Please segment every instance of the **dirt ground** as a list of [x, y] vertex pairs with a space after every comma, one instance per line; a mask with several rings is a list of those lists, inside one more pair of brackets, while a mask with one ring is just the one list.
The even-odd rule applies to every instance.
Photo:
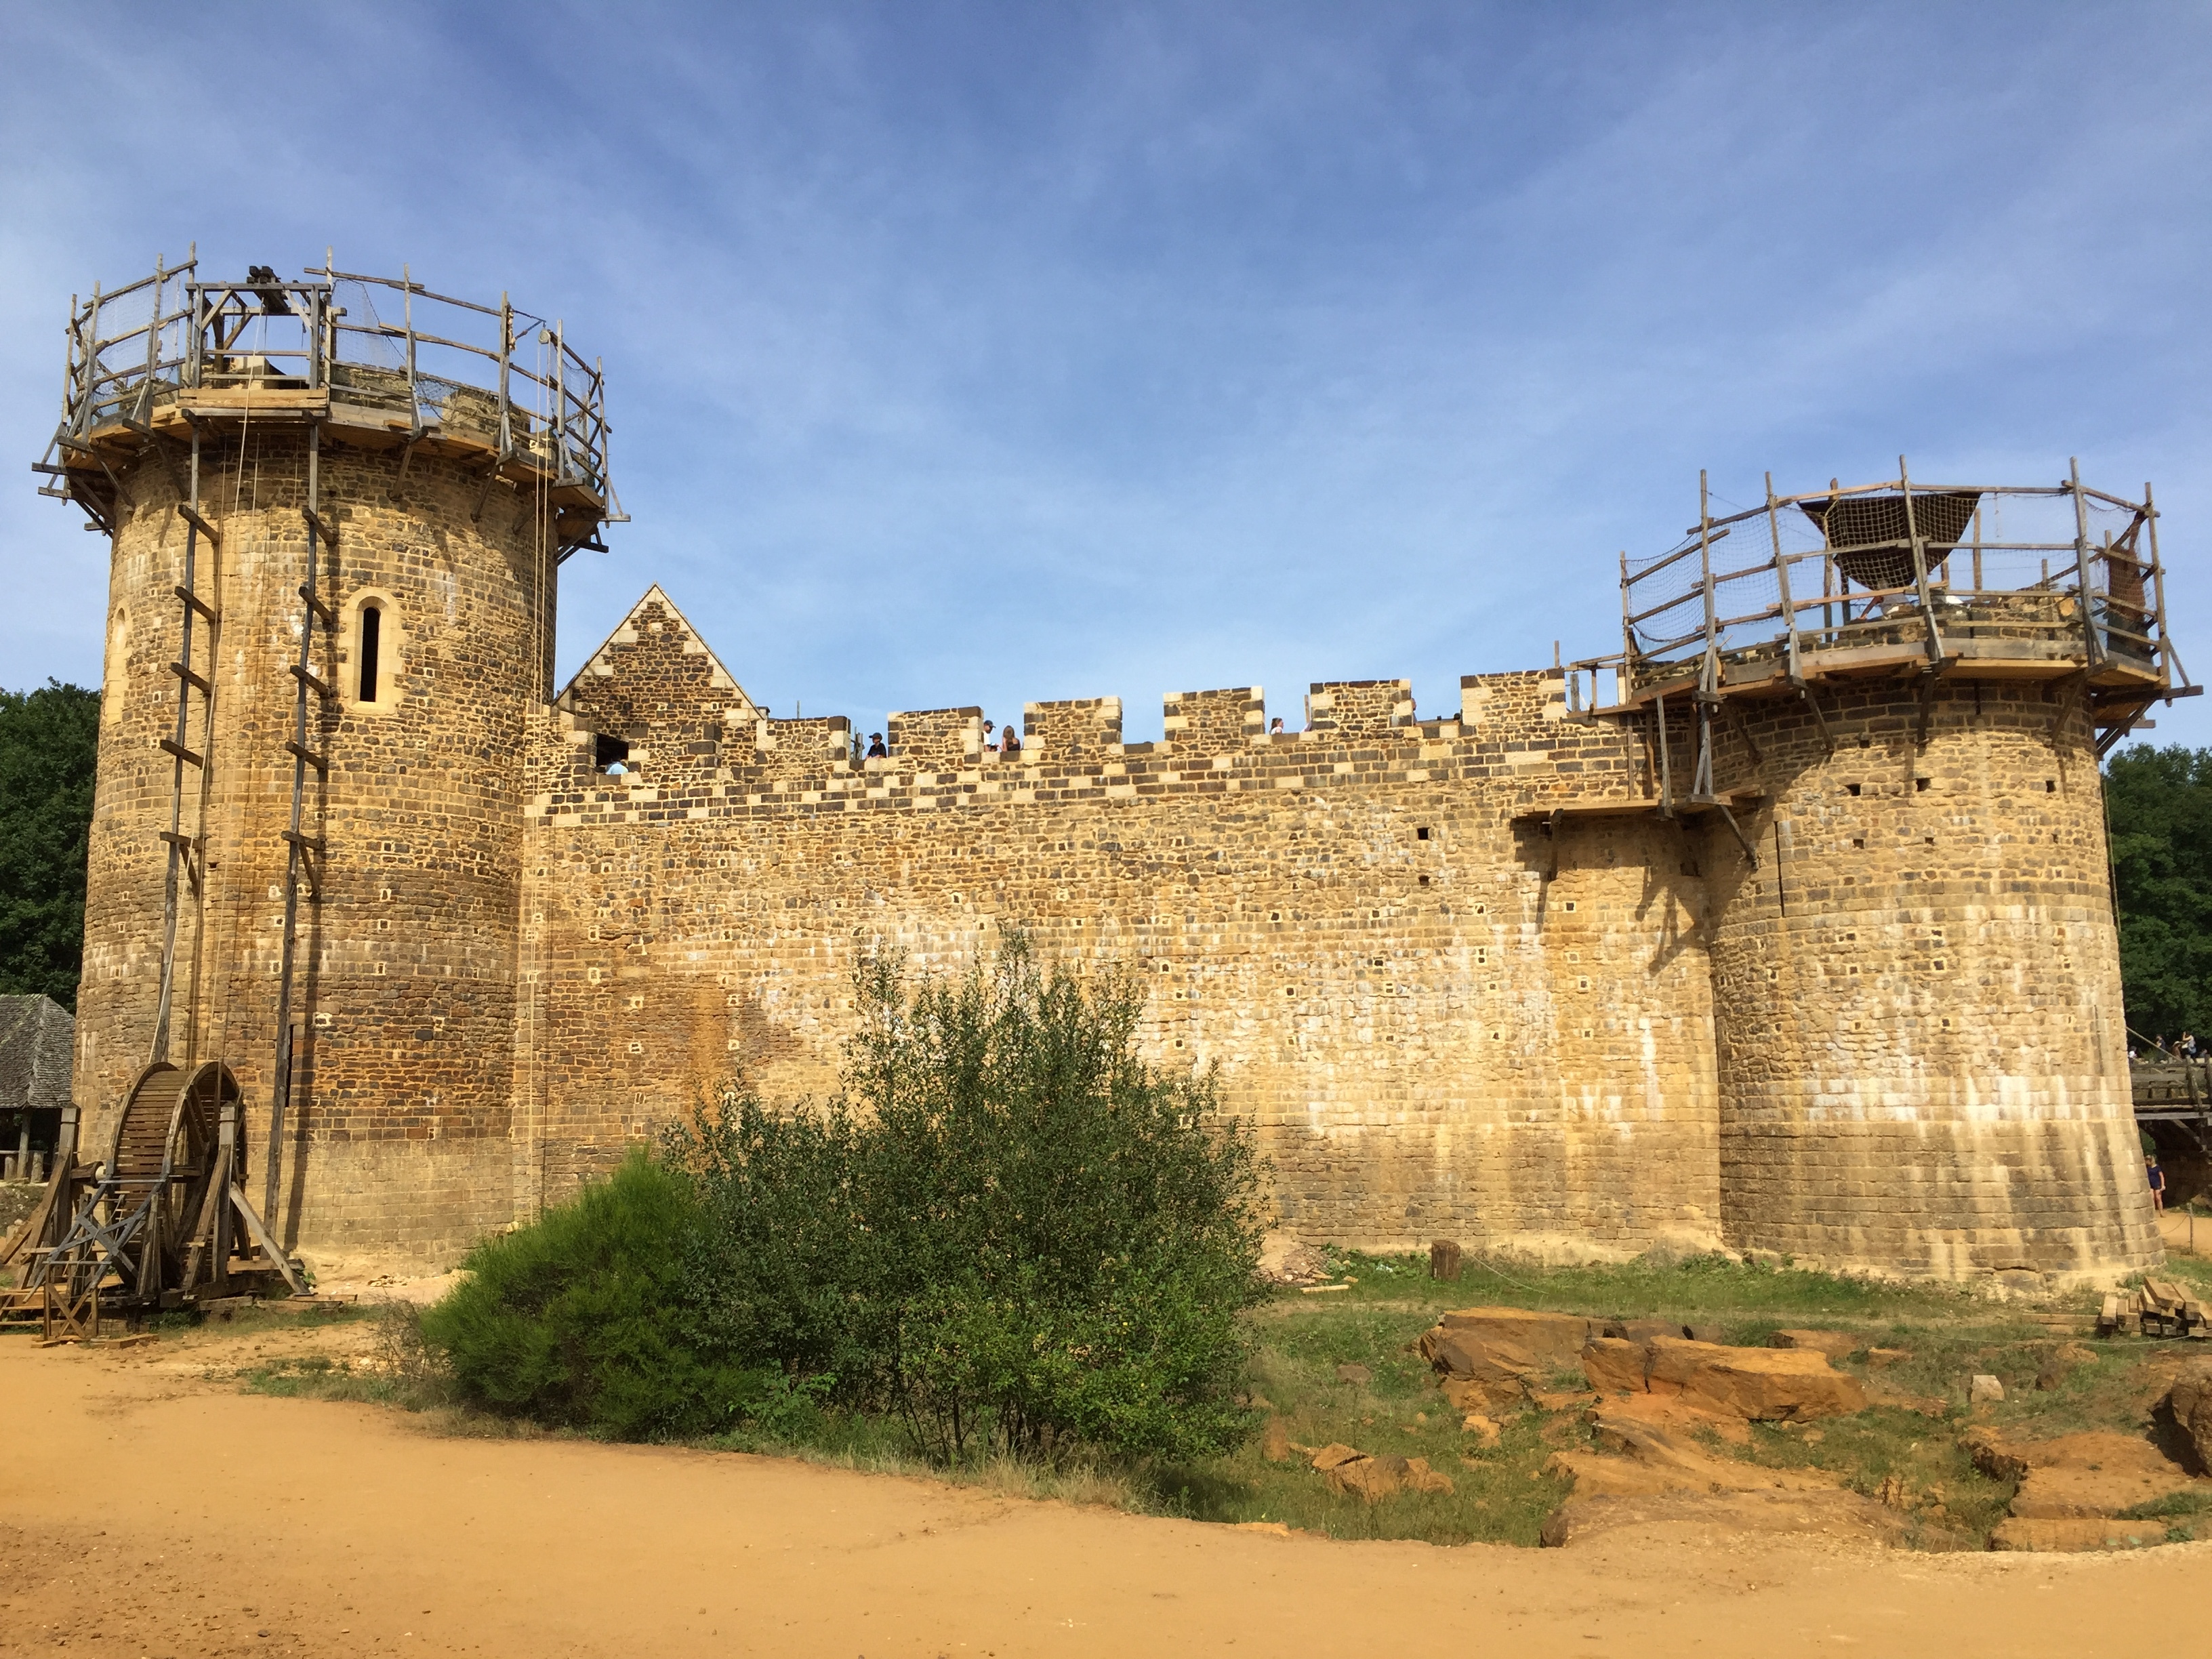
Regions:
[[767, 1655], [872, 1659], [1239, 1651], [1304, 1655], [1753, 1655], [1858, 1649], [1887, 1656], [2070, 1656], [2159, 1643], [2212, 1591], [2212, 1542], [2121, 1556], [1911, 1555], [1714, 1535], [1692, 1526], [1554, 1551], [1330, 1541], [1085, 1509], [746, 1455], [553, 1441], [443, 1438], [388, 1408], [240, 1393], [236, 1369], [283, 1352], [341, 1351], [371, 1340], [368, 1326], [228, 1334], [219, 1327], [143, 1347], [39, 1350], [25, 1339], [0, 1340], [8, 1450], [0, 1456], [0, 1652], [185, 1658], [237, 1654]]

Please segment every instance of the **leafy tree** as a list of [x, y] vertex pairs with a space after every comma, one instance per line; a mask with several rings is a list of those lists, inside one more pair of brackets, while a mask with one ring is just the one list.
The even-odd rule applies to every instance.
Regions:
[[98, 692], [50, 680], [46, 687], [25, 692], [0, 691], [0, 994], [43, 994], [74, 1010], [81, 973], [88, 834], [94, 803], [100, 700]]
[[2116, 753], [2106, 764], [2106, 792], [2120, 919], [2122, 973], [2129, 1024], [2143, 1036], [2176, 1036], [2185, 1030], [2212, 1033], [2212, 749], [2136, 745]]

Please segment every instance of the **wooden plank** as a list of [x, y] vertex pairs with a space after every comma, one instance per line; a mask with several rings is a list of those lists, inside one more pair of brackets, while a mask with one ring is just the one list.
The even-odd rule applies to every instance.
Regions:
[[234, 1207], [245, 1222], [249, 1234], [264, 1252], [295, 1295], [306, 1296], [310, 1292], [289, 1260], [276, 1244], [261, 1218], [239, 1188], [233, 1185], [228, 1191]]
[[161, 750], [197, 768], [204, 767], [204, 762], [202, 756], [185, 747], [167, 737], [159, 740], [159, 746]]
[[283, 746], [286, 751], [299, 760], [326, 774], [329, 769], [329, 761], [327, 757], [318, 754], [305, 748], [295, 741], [287, 741]]
[[325, 412], [331, 403], [327, 388], [283, 388], [250, 386], [234, 387], [188, 389], [178, 404], [189, 413], [225, 416], [247, 414]]
[[[222, 540], [221, 533], [191, 506], [179, 501], [175, 507], [177, 514], [200, 533], [207, 537], [219, 547]], [[179, 591], [181, 596], [183, 591], [180, 587]]]
[[311, 672], [297, 664], [288, 665], [287, 672], [294, 678], [301, 681], [325, 700], [337, 701], [337, 694], [334, 690]]
[[1656, 811], [1662, 803], [1656, 798], [1596, 799], [1539, 803], [1511, 814], [1515, 822], [1547, 819], [1556, 813], [1569, 817], [1583, 817], [1628, 816]]
[[174, 595], [211, 623], [218, 620], [218, 614], [215, 609], [199, 598], [191, 590], [179, 585], [173, 588]]

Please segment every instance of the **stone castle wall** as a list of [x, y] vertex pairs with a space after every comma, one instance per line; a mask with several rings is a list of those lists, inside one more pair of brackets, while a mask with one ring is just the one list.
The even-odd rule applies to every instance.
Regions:
[[[325, 837], [320, 904], [301, 903], [295, 1020], [300, 1033], [280, 1225], [312, 1245], [447, 1248], [511, 1219], [514, 969], [522, 880], [522, 766], [526, 709], [544, 709], [550, 595], [526, 500], [501, 487], [482, 495], [482, 482], [447, 461], [325, 443], [320, 459], [323, 514], [338, 531], [319, 586], [340, 609], [337, 651], [313, 654], [342, 695], [334, 705], [310, 697], [310, 746], [331, 757], [327, 781], [311, 768], [305, 830]], [[238, 1075], [246, 1103], [250, 1194], [259, 1202], [271, 1079], [291, 785], [294, 681], [307, 560], [304, 433], [276, 426], [203, 446], [201, 506], [222, 536], [220, 556], [202, 539], [197, 587], [222, 611], [222, 636], [210, 660], [204, 628], [195, 659], [213, 678], [216, 719], [205, 903], [182, 887], [171, 1059], [222, 1058]], [[76, 1087], [89, 1151], [103, 1152], [131, 1079], [149, 1057], [157, 1002], [173, 760], [156, 745], [173, 730], [185, 527], [169, 472], [150, 459], [126, 478], [131, 498], [115, 536], [98, 789], [92, 834]], [[357, 656], [362, 606], [383, 606], [380, 696], [362, 702]], [[185, 832], [197, 820], [198, 773], [186, 768]], [[197, 696], [188, 747], [203, 746]]]
[[[1158, 744], [1124, 744], [1118, 698], [1030, 705], [1018, 755], [988, 750], [973, 707], [891, 715], [889, 758], [863, 761], [847, 720], [770, 719], [656, 587], [550, 706], [550, 573], [526, 500], [428, 457], [331, 447], [323, 496], [342, 539], [328, 569], [343, 614], [339, 689], [356, 690], [360, 606], [386, 606], [388, 696], [344, 696], [317, 721], [333, 766], [308, 815], [329, 841], [321, 904], [303, 907], [301, 1054], [282, 1224], [310, 1249], [402, 1248], [441, 1255], [574, 1191], [729, 1077], [781, 1102], [834, 1090], [857, 963], [895, 948], [921, 972], [962, 969], [1018, 927], [1054, 956], [1133, 964], [1155, 988], [1143, 1040], [1161, 1064], [1218, 1066], [1226, 1104], [1259, 1125], [1284, 1224], [1308, 1237], [1401, 1247], [1438, 1236], [1580, 1253], [1731, 1244], [1940, 1274], [2014, 1266], [2104, 1272], [2156, 1259], [2126, 1105], [2117, 965], [2093, 738], [2078, 708], [2032, 684], [1942, 682], [1928, 714], [1905, 681], [1820, 690], [1830, 742], [1798, 701], [1735, 702], [1717, 721], [1717, 778], [1759, 865], [1714, 811], [1657, 811], [1662, 758], [1649, 717], [1572, 713], [1558, 671], [1468, 677], [1455, 714], [1419, 721], [1403, 680], [1314, 684], [1300, 731], [1273, 735], [1257, 687], [1170, 695]], [[215, 845], [198, 978], [180, 975], [179, 1030], [238, 1070], [258, 1155], [269, 1097], [297, 600], [302, 439], [276, 431], [247, 451], [211, 444], [201, 497], [224, 532]], [[117, 538], [77, 1077], [94, 1152], [148, 1044], [159, 963], [162, 858], [182, 531], [161, 467], [145, 465]], [[1675, 797], [1686, 791], [1693, 730], [1678, 706], [1667, 732]]]
[[[1566, 718], [1558, 677], [1528, 673], [1470, 679], [1460, 720], [1407, 724], [1402, 684], [1314, 688], [1334, 725], [1269, 739], [1255, 690], [1171, 696], [1164, 743], [1121, 745], [1114, 700], [1031, 706], [1019, 757], [978, 752], [973, 709], [893, 719], [891, 758], [854, 765], [843, 722], [763, 720], [657, 591], [586, 670], [535, 750], [528, 950], [547, 1195], [560, 1196], [720, 1079], [740, 1072], [772, 1099], [831, 1091], [860, 955], [894, 945], [925, 970], [961, 967], [1015, 926], [1054, 953], [1135, 963], [1157, 983], [1147, 1043], [1164, 1064], [1219, 1064], [1227, 1103], [1261, 1127], [1286, 1223], [1306, 1234], [1402, 1245], [1444, 1232], [1472, 1240], [1545, 1237], [1622, 1249], [1719, 1238], [1717, 1093], [1698, 878], [1678, 826], [1633, 813], [1547, 825], [1552, 802], [1644, 793], [1650, 761], [1637, 733]], [[719, 767], [681, 744], [647, 744], [620, 779], [592, 772], [591, 737], [617, 708], [648, 699], [673, 733], [723, 724]], [[750, 754], [731, 738], [732, 717], [749, 725]]]
[[1724, 827], [1706, 830], [1713, 901], [1711, 949], [1722, 1077], [1720, 1138], [1723, 1213], [1730, 1242], [1826, 1261], [1865, 1261], [1948, 1276], [2012, 1267], [2067, 1273], [2160, 1260], [2130, 1104], [2100, 771], [2087, 713], [2057, 688], [1939, 684], [1922, 735], [1916, 690], [1894, 683], [1821, 694], [1827, 736], [1794, 698], [1719, 739], [1717, 776], [1765, 795], [1741, 820], [1763, 862], [1750, 871]]

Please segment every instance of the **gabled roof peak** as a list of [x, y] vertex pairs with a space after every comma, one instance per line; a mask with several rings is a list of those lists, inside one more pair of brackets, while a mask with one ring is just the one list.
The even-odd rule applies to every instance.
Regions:
[[[699, 632], [657, 580], [641, 596], [617, 626], [587, 658], [555, 701], [565, 704], [584, 678], [588, 675], [611, 676], [615, 671], [615, 651], [636, 645], [658, 626], [678, 628], [684, 636], [684, 652], [705, 657], [711, 686], [732, 693], [733, 703], [750, 712], [757, 708], [708, 647]], [[647, 614], [656, 607], [665, 614], [657, 619]]]

